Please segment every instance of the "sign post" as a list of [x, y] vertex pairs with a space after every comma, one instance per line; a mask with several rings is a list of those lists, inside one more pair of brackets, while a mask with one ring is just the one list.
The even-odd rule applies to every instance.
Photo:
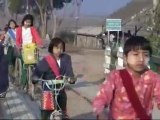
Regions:
[[106, 19], [106, 31], [121, 31], [121, 26], [122, 20], [120, 19]]
[[111, 61], [112, 61], [111, 58], [112, 58], [111, 54], [110, 39], [109, 41], [110, 37], [110, 31], [117, 31], [117, 40], [119, 37], [119, 31], [121, 31], [121, 26], [122, 20], [120, 19], [106, 19], [106, 30], [108, 34], [107, 33], [108, 36], [107, 45], [105, 49], [105, 66], [104, 64], [105, 69], [105, 73], [109, 73], [111, 69], [112, 68], [114, 68], [110, 66], [112, 66]]

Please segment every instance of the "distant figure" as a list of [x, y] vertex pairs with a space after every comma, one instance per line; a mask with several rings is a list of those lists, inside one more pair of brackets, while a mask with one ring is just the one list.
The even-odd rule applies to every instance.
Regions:
[[126, 42], [126, 40], [128, 40], [132, 35], [130, 30], [129, 29], [127, 33], [126, 33], [124, 42]]
[[9, 19], [8, 26], [6, 28], [7, 31], [6, 32], [4, 44], [6, 45], [7, 51], [7, 57], [9, 65], [9, 72], [10, 78], [13, 78], [10, 80], [15, 80], [14, 71], [15, 62], [17, 54], [16, 53], [17, 49], [16, 51], [16, 45], [15, 47], [16, 41], [16, 29], [18, 26], [15, 20], [11, 19], [10, 21]]
[[135, 34], [133, 35], [137, 36], [138, 29], [136, 25], [135, 27]]
[[129, 29], [127, 34], [130, 38], [132, 36], [131, 33], [131, 31]]
[[110, 42], [113, 42], [115, 37], [113, 34], [110, 34]]

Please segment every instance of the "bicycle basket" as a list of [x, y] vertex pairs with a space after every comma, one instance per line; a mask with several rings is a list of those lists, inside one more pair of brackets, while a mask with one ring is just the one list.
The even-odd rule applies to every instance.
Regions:
[[23, 46], [23, 50], [22, 55], [24, 63], [25, 64], [33, 64], [37, 63], [38, 58], [37, 57], [36, 52], [37, 48], [35, 43], [30, 43], [32, 44], [27, 44]]
[[42, 97], [41, 108], [44, 110], [54, 110], [54, 97], [52, 96], [54, 96], [53, 93], [54, 92], [48, 91], [43, 91], [42, 93]]

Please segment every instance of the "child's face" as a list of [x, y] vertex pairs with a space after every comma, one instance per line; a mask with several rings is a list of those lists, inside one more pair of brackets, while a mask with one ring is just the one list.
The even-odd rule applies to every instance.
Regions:
[[61, 42], [60, 44], [57, 45], [59, 46], [54, 46], [53, 49], [53, 54], [57, 57], [61, 56], [60, 55], [63, 51], [63, 46]]
[[137, 50], [133, 50], [129, 52], [128, 53], [126, 57], [125, 55], [125, 61], [128, 67], [134, 71], [137, 72], [141, 72], [147, 68], [149, 60], [150, 60], [150, 55], [148, 50], [143, 50], [139, 49]]
[[31, 20], [25, 20], [24, 23], [25, 28], [26, 27], [30, 27], [31, 25]]
[[9, 27], [10, 25], [10, 28], [14, 29], [16, 26], [14, 22], [12, 21], [11, 20]]

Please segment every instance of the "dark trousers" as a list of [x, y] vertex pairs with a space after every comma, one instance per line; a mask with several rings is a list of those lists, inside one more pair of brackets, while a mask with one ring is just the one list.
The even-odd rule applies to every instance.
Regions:
[[[67, 96], [65, 90], [63, 90], [65, 89], [61, 90], [59, 95], [57, 99], [59, 105], [63, 113], [63, 114], [67, 114], [67, 108], [66, 110], [67, 102]], [[41, 117], [43, 120], [46, 119], [44, 120], [49, 119], [50, 115], [53, 111], [49, 110], [41, 110]]]
[[[0, 55], [0, 93], [6, 92], [9, 86], [8, 73], [8, 64], [7, 59], [5, 55]], [[2, 51], [0, 51], [0, 52], [4, 52]]]
[[16, 56], [15, 55], [15, 51], [14, 53], [15, 48], [11, 46], [9, 46], [8, 49], [7, 53], [7, 57], [9, 65], [15, 65]]

